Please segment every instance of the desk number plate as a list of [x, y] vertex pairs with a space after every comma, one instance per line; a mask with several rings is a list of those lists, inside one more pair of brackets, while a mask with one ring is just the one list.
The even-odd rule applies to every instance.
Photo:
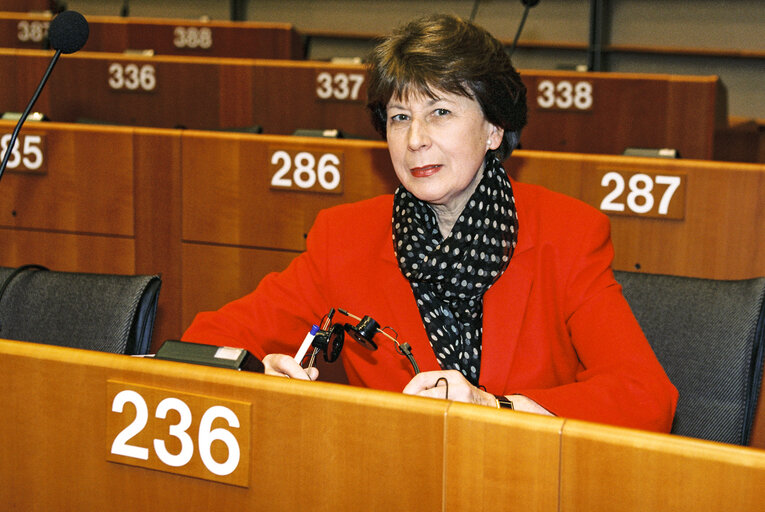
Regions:
[[114, 381], [107, 381], [107, 435], [106, 458], [110, 461], [245, 487], [249, 485], [250, 439], [250, 404], [169, 390]]

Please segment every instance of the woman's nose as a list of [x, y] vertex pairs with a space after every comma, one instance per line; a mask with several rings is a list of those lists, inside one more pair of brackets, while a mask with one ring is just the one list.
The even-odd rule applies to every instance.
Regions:
[[422, 148], [427, 147], [430, 143], [430, 139], [428, 133], [427, 128], [423, 122], [415, 119], [410, 124], [408, 135], [408, 148], [413, 151], [416, 151]]

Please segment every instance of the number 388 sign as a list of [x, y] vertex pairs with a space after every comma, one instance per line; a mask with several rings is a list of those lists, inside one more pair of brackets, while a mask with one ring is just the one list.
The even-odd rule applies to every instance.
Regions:
[[250, 404], [113, 381], [108, 381], [107, 386], [109, 405], [107, 413], [107, 460], [241, 486], [249, 486], [250, 432]]

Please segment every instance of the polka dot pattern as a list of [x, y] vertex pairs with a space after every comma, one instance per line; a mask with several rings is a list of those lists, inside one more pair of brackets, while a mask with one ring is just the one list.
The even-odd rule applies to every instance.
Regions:
[[403, 187], [399, 187], [395, 193], [393, 215], [393, 238], [394, 248], [400, 269], [411, 285], [431, 345], [442, 368], [460, 370], [471, 383], [477, 385], [479, 380], [481, 352], [483, 295], [506, 269], [516, 244], [518, 225], [512, 187], [500, 162], [489, 156], [481, 181], [446, 239], [440, 233], [436, 216], [427, 203], [419, 200]]

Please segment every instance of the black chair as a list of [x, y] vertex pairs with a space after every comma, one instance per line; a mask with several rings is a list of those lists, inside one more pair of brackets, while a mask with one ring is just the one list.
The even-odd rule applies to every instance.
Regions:
[[110, 275], [51, 271], [35, 265], [29, 265], [17, 269], [0, 267], [0, 338], [125, 354], [145, 354], [149, 351], [161, 280], [158, 275]]
[[653, 349], [680, 394], [672, 432], [680, 435], [742, 445], [748, 444], [757, 403], [763, 369], [763, 350], [765, 343], [765, 278], [728, 281], [615, 271], [616, 280], [622, 285], [624, 294]]

